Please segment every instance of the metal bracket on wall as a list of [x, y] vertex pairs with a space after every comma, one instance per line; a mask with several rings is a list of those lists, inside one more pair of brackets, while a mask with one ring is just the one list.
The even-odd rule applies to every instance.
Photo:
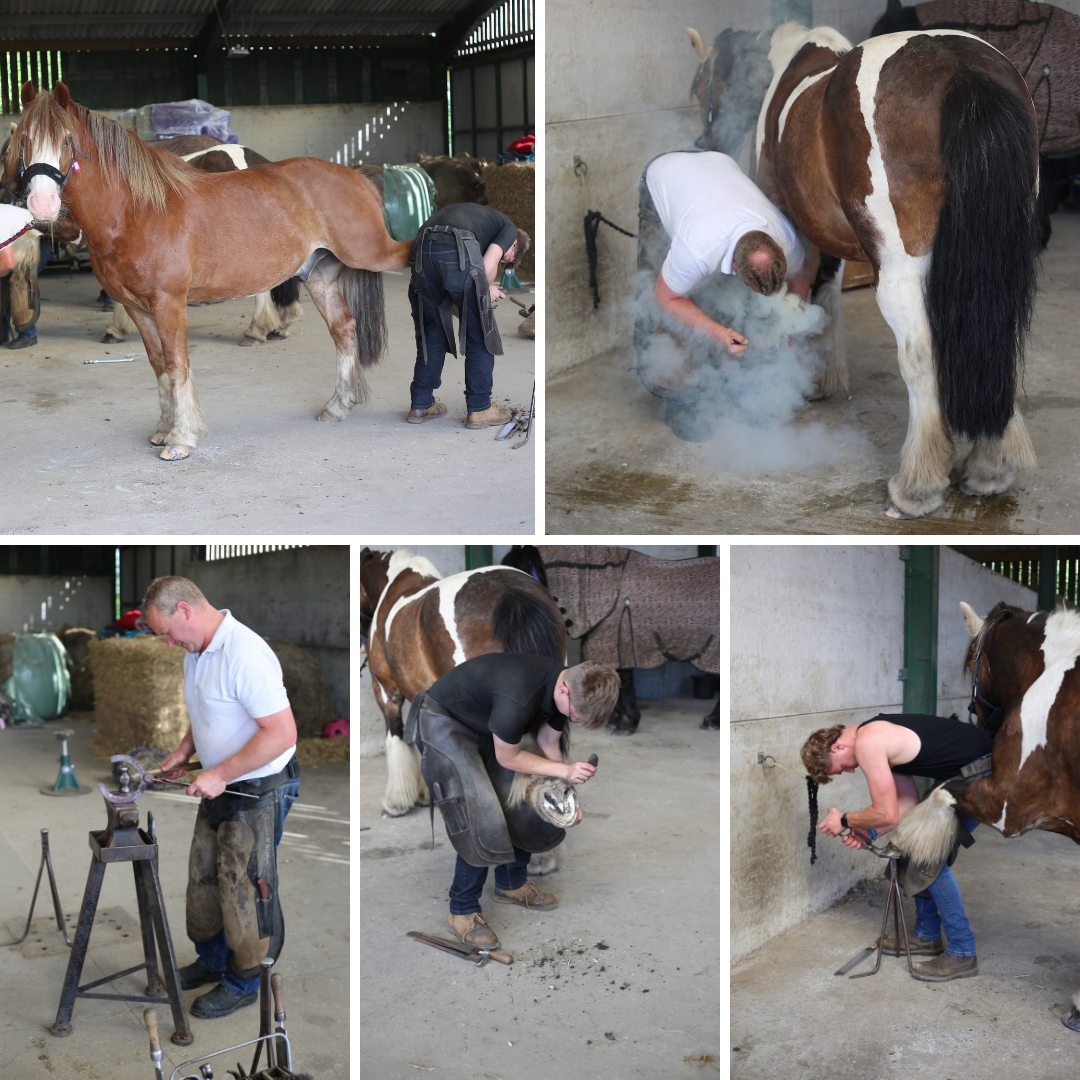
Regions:
[[900, 668], [898, 674], [898, 681], [905, 681], [909, 678], [909, 673], [907, 668]]

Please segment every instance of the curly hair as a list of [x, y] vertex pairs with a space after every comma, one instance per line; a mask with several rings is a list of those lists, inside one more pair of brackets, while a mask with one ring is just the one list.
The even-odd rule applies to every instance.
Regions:
[[845, 725], [838, 724], [831, 727], [817, 730], [805, 741], [800, 753], [803, 763], [812, 779], [822, 785], [830, 783], [832, 778], [828, 772], [831, 762], [831, 748], [845, 729]]
[[[780, 291], [783, 286], [787, 272], [786, 258], [780, 245], [769, 235], [759, 230], [751, 230], [738, 239], [733, 256], [733, 261], [740, 279], [751, 288], [756, 288], [762, 295], [770, 296]], [[752, 256], [759, 253], [768, 257], [764, 266], [756, 265]]]

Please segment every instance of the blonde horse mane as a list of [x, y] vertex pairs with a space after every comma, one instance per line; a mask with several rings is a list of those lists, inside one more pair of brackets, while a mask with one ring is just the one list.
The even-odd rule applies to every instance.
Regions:
[[168, 190], [180, 194], [185, 190], [191, 190], [205, 174], [167, 152], [154, 148], [117, 122], [73, 102], [70, 112], [60, 105], [52, 93], [42, 90], [27, 104], [8, 148], [6, 164], [8, 172], [18, 167], [20, 153], [25, 142], [24, 163], [33, 153], [32, 137], [60, 145], [69, 135], [78, 138], [84, 131], [95, 148], [107, 185], [112, 188], [120, 179], [126, 184], [136, 205], [148, 204], [159, 213], [165, 213]]

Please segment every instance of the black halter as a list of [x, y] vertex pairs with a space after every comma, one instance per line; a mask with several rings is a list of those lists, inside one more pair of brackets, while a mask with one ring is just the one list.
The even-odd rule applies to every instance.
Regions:
[[[64, 142], [70, 142], [72, 150], [70, 163], [67, 172], [62, 173], [59, 169], [45, 162], [37, 162], [28, 167], [25, 166], [21, 145], [20, 148], [19, 165], [16, 172], [4, 186], [11, 192], [15, 205], [25, 207], [29, 193], [28, 186], [33, 177], [43, 175], [54, 181], [62, 192], [72, 171], [79, 171], [76, 159], [76, 154], [88, 160], [87, 156], [78, 148], [73, 135], [68, 135]], [[15, 191], [17, 186], [19, 192], [17, 197]]]
[[983, 730], [993, 737], [1004, 718], [1004, 712], [1001, 706], [990, 703], [981, 693], [978, 686], [979, 665], [982, 653], [995, 626], [1008, 614], [1008, 610], [1003, 610], [985, 621], [977, 640], [972, 662], [972, 697], [968, 707], [969, 714], [977, 719], [977, 704], [981, 704], [987, 712]]

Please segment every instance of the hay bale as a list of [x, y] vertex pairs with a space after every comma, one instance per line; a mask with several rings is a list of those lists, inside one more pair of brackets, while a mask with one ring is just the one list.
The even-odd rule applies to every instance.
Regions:
[[58, 632], [58, 636], [66, 649], [71, 660], [71, 694], [69, 700], [69, 709], [92, 710], [94, 706], [94, 685], [89, 653], [90, 642], [96, 638], [96, 633], [91, 629], [73, 627], [66, 623]]
[[346, 736], [338, 736], [331, 738], [302, 738], [297, 740], [296, 751], [301, 769], [328, 764], [348, 764], [350, 759], [350, 738]]
[[183, 696], [183, 648], [169, 648], [162, 640], [149, 634], [130, 638], [113, 638], [89, 641], [89, 662], [94, 674], [95, 715], [97, 726], [95, 749], [106, 755], [126, 753], [137, 747], [149, 747], [172, 752], [176, 748], [189, 727], [189, 719]]
[[503, 213], [528, 234], [533, 243], [515, 269], [519, 277], [526, 275], [532, 278], [535, 268], [535, 162], [516, 162], [502, 165], [484, 164], [482, 171], [484, 187], [487, 195], [487, 204]]
[[0, 634], [0, 687], [13, 675], [13, 648], [16, 635], [8, 633]]
[[320, 738], [324, 725], [335, 718], [332, 697], [320, 665], [312, 655], [302, 648], [290, 642], [278, 639], [266, 639], [281, 664], [284, 683], [296, 724], [298, 738]]
[[418, 152], [412, 160], [428, 173], [437, 188], [436, 207], [440, 209], [455, 203], [472, 202], [484, 205], [488, 203], [484, 185], [483, 166], [482, 161], [463, 151], [451, 157], [446, 155], [433, 156]]

